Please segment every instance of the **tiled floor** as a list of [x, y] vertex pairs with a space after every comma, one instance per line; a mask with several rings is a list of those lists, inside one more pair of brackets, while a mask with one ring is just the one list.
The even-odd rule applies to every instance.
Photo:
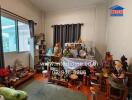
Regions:
[[[84, 95], [88, 96], [88, 100], [92, 100], [91, 96], [90, 87], [83, 85], [82, 86], [80, 90], [79, 90], [76, 88], [71, 86], [69, 89], [72, 91], [78, 92], [82, 92]], [[101, 92], [98, 86], [94, 86], [96, 90], [96, 100], [106, 100], [106, 97], [104, 92]], [[42, 74], [35, 74], [35, 78], [34, 76], [35, 80], [36, 80], [44, 82], [48, 82], [48, 79], [42, 76]]]

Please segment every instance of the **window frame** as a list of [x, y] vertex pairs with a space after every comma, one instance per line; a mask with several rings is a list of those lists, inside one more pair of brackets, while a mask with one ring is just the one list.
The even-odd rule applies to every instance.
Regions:
[[[30, 50], [28, 51], [20, 51], [19, 48], [19, 29], [18, 22], [21, 22], [29, 25], [28, 22], [28, 21], [20, 19], [11, 15], [7, 14], [3, 12], [3, 14], [2, 12], [0, 18], [3, 17], [10, 19], [15, 21], [15, 25], [16, 39], [16, 51], [12, 51], [6, 52], [2, 51], [6, 54], [9, 53], [19, 53], [30, 52]], [[30, 37], [31, 39], [31, 36]]]
[[18, 35], [17, 31], [16, 22], [17, 20], [11, 17], [9, 17], [1, 15], [0, 18], [3, 17], [13, 20], [15, 23], [15, 28], [16, 40], [16, 51], [14, 51], [4, 52], [4, 46], [3, 48], [3, 52], [6, 53], [14, 53], [19, 52], [17, 48], [17, 41], [18, 43], [17, 39], [17, 35]]
[[[17, 34], [18, 32], [17, 37], [18, 43], [17, 41], [18, 45], [17, 43], [18, 49], [18, 51], [19, 53], [30, 52], [30, 50], [28, 51], [20, 51], [19, 46], [20, 48], [19, 43], [19, 29], [18, 22], [19, 22], [29, 25], [28, 23], [23, 21], [17, 20]], [[30, 37], [31, 39], [31, 34]], [[30, 31], [30, 30], [29, 29], [29, 31]]]

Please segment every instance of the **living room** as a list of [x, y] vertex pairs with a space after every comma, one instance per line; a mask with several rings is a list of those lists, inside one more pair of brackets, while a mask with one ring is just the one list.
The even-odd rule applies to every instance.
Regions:
[[[109, 100], [112, 98], [122, 100], [132, 100], [132, 85], [131, 87], [132, 79], [132, 61], [131, 42], [132, 44], [131, 35], [131, 18], [132, 14], [131, 11], [131, 7], [132, 1], [128, 0], [127, 1], [123, 0], [77, 0], [31, 0], [0, 0], [1, 11], [1, 19], [0, 24], [1, 28], [0, 37], [0, 84], [1, 84], [0, 93], [1, 97], [6, 98], [3, 100], [37, 100], [84, 100]], [[14, 91], [16, 93], [20, 91], [24, 98], [20, 99], [21, 96], [11, 97], [10, 91]], [[118, 87], [120, 84], [122, 81], [124, 87]], [[9, 93], [9, 97], [7, 97], [5, 92]], [[1, 90], [1, 88], [5, 89], [6, 87], [7, 91]], [[114, 83], [118, 86], [113, 86]], [[112, 95], [117, 94], [114, 96]]]

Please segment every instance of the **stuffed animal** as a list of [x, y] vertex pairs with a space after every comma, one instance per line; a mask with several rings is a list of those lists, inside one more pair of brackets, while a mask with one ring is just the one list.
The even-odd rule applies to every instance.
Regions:
[[11, 89], [11, 88], [4, 87], [0, 87], [0, 95], [3, 95], [6, 100], [26, 100], [27, 96], [27, 93], [23, 91]]

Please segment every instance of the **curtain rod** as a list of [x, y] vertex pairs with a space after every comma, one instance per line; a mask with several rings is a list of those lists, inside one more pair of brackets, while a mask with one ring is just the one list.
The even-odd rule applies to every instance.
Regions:
[[[73, 25], [71, 24], [59, 24], [62, 25]], [[76, 24], [85, 25], [82, 23], [78, 23]], [[54, 25], [50, 26], [52, 27], [56, 26]]]
[[[1, 8], [1, 12], [2, 10], [3, 12], [14, 16], [26, 21], [29, 21], [29, 19], [23, 17], [18, 15], [19, 14], [16, 14], [12, 12], [5, 9]], [[37, 23], [34, 22], [36, 26]]]

